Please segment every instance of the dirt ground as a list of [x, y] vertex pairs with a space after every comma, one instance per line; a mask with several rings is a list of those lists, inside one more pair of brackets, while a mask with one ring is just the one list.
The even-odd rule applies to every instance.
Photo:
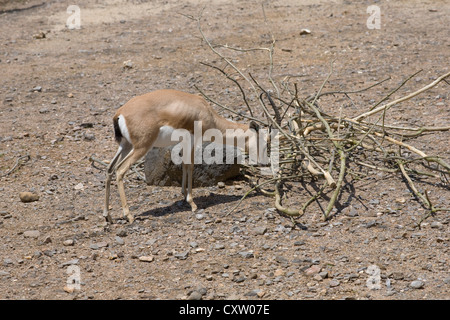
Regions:
[[[183, 201], [179, 188], [148, 186], [131, 174], [126, 181], [127, 196], [136, 220], [132, 225], [120, 219], [108, 227], [102, 217], [104, 193], [104, 167], [92, 167], [89, 157], [111, 160], [117, 148], [113, 136], [112, 117], [118, 107], [134, 96], [157, 89], [169, 88], [195, 92], [194, 84], [226, 105], [246, 111], [233, 84], [200, 62], [215, 63], [217, 58], [200, 39], [196, 23], [185, 16], [197, 16], [204, 6], [202, 25], [207, 37], [215, 42], [246, 48], [266, 46], [270, 43], [270, 29], [275, 36], [274, 77], [278, 82], [289, 76], [297, 77], [300, 95], [306, 96], [317, 91], [329, 71], [330, 62], [335, 59], [334, 72], [327, 86], [328, 90], [352, 90], [365, 87], [390, 76], [391, 80], [373, 90], [352, 96], [353, 105], [343, 96], [328, 97], [321, 106], [329, 112], [336, 112], [344, 104], [343, 113], [350, 115], [365, 110], [417, 70], [424, 70], [393, 96], [397, 97], [413, 92], [449, 71], [449, 47], [450, 3], [444, 0], [428, 1], [265, 1], [266, 24], [260, 1], [178, 1], [168, 0], [46, 1], [41, 0], [17, 1], [0, 0], [0, 244], [0, 299], [293, 299], [450, 299], [449, 246], [449, 212], [441, 212], [425, 220], [419, 229], [416, 224], [426, 212], [398, 175], [379, 173], [365, 179], [349, 182], [348, 191], [340, 201], [341, 210], [328, 222], [321, 221], [321, 210], [308, 210], [294, 229], [289, 219], [275, 212], [272, 199], [256, 193], [246, 198], [237, 211], [227, 217], [223, 215], [250, 187], [244, 179], [228, 182], [225, 187], [195, 188], [194, 195], [200, 212], [194, 215]], [[402, 125], [448, 126], [450, 122], [449, 85], [442, 84], [392, 109], [389, 122]], [[417, 138], [413, 144], [430, 154], [438, 154], [450, 162], [449, 131]], [[238, 66], [258, 76], [267, 73], [267, 54], [235, 52], [233, 58]], [[430, 178], [421, 184], [436, 205], [450, 208], [449, 187]], [[381, 29], [369, 29], [367, 7], [373, 3], [381, 9]], [[80, 29], [69, 30], [65, 24], [71, 14], [67, 9], [73, 3], [80, 8]], [[112, 184], [112, 216], [119, 219], [121, 211], [116, 185]], [[39, 201], [24, 203], [18, 197], [23, 190], [39, 194]], [[290, 204], [299, 204], [307, 197], [299, 186], [288, 200]], [[20, 158], [28, 155], [17, 168], [9, 172]], [[71, 279], [80, 280], [79, 289], [71, 283]], [[299, 35], [305, 27], [311, 34]], [[222, 115], [232, 115], [216, 108]]]

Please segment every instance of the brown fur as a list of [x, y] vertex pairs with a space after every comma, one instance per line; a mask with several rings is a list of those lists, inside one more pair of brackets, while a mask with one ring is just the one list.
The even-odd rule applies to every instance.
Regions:
[[[110, 222], [109, 207], [110, 180], [115, 167], [117, 171], [117, 181], [124, 214], [131, 223], [134, 217], [129, 213], [123, 185], [123, 177], [132, 164], [144, 156], [152, 146], [159, 134], [159, 128], [166, 125], [178, 129], [185, 129], [194, 134], [194, 121], [202, 121], [202, 134], [207, 130], [213, 128], [220, 130], [226, 139], [226, 129], [241, 129], [245, 131], [249, 129], [249, 125], [229, 121], [221, 116], [200, 96], [174, 90], [159, 90], [135, 97], [118, 109], [113, 119], [116, 137], [121, 146], [116, 154], [109, 167], [106, 183], [106, 195], [104, 213], [105, 218]], [[197, 207], [192, 199], [192, 176], [193, 164], [183, 164], [183, 185], [182, 189], [187, 201], [195, 212]], [[131, 145], [122, 139], [122, 134], [117, 132], [118, 126], [118, 119], [120, 115], [124, 117], [131, 141]], [[186, 194], [186, 175], [188, 180], [188, 189]]]

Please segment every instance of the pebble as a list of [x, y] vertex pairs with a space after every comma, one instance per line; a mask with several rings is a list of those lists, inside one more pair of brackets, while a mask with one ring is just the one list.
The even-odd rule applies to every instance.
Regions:
[[76, 190], [80, 190], [84, 189], [84, 185], [82, 183], [78, 183], [78, 184], [74, 186], [75, 191]]
[[244, 294], [244, 296], [253, 297], [257, 296], [260, 291], [261, 293], [261, 290], [259, 289], [256, 289], [252, 290]]
[[352, 206], [347, 210], [346, 209], [345, 215], [349, 217], [354, 217], [358, 216], [358, 213], [356, 209]]
[[276, 277], [280, 276], [284, 276], [285, 275], [285, 271], [282, 269], [276, 269], [274, 273], [275, 278]]
[[314, 275], [319, 273], [321, 271], [321, 267], [318, 265], [312, 265], [311, 267], [305, 270], [305, 274], [308, 276], [314, 276]]
[[217, 185], [219, 188], [225, 188], [225, 183], [223, 182], [218, 182]]
[[37, 230], [27, 230], [29, 231], [25, 231], [23, 234], [25, 238], [38, 238], [40, 236], [40, 232]]
[[186, 252], [182, 252], [174, 254], [175, 257], [181, 260], [185, 260], [188, 257], [189, 251], [184, 251]]
[[122, 245], [124, 245], [124, 241], [121, 237], [117, 236], [115, 236], [115, 240], [117, 244]]
[[37, 201], [39, 200], [39, 195], [36, 194], [31, 192], [20, 192], [19, 195], [20, 200], [25, 203]]
[[243, 251], [238, 253], [244, 258], [253, 258], [254, 256], [253, 252], [247, 251]]
[[338, 280], [334, 280], [334, 279], [330, 281], [329, 284], [330, 287], [336, 287], [340, 285], [340, 282]]
[[424, 282], [420, 280], [414, 280], [416, 281], [412, 281], [409, 286], [414, 289], [419, 289], [423, 288], [424, 284]]
[[128, 61], [124, 61], [123, 64], [123, 68], [128, 69], [129, 69], [133, 68], [133, 64], [131, 60], [126, 60]]
[[72, 239], [67, 239], [69, 240], [65, 240], [63, 243], [64, 246], [73, 246], [74, 244], [74, 240]]
[[198, 220], [202, 220], [204, 217], [204, 215], [200, 213], [196, 213], [198, 214], [195, 214], [196, 219]]
[[139, 261], [148, 262], [150, 262], [154, 261], [154, 257], [152, 256], [141, 256], [137, 259], [139, 259]]
[[187, 299], [188, 300], [201, 300], [202, 298], [202, 294], [196, 291], [193, 291], [189, 296]]
[[95, 140], [95, 135], [94, 133], [86, 132], [83, 134], [84, 140], [91, 141]]
[[432, 223], [431, 221], [430, 227], [432, 228], [441, 229], [443, 228], [443, 224], [442, 223], [437, 221], [433, 221]]
[[61, 266], [61, 267], [65, 267], [71, 265], [77, 265], [79, 263], [79, 259], [75, 258], [77, 259], [73, 259], [62, 263]]
[[195, 248], [199, 247], [198, 246], [198, 243], [194, 241], [189, 243], [190, 247]]
[[264, 226], [260, 226], [262, 227], [256, 227], [254, 230], [255, 234], [258, 235], [263, 235], [267, 232], [267, 228]]
[[101, 248], [109, 246], [107, 242], [99, 242], [97, 243], [91, 244], [90, 247], [91, 249], [96, 250], [100, 249]]
[[305, 28], [306, 29], [301, 29], [299, 34], [302, 35], [306, 35], [311, 34], [311, 31], [310, 30]]

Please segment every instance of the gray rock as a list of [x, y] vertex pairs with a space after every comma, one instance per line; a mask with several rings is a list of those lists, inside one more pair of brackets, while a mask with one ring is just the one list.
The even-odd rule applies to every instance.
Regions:
[[72, 239], [67, 239], [69, 240], [65, 240], [63, 243], [64, 246], [73, 246], [74, 244], [74, 240]]
[[[168, 147], [166, 148], [154, 148], [147, 153], [145, 160], [144, 169], [146, 181], [147, 185], [168, 186], [181, 186], [182, 174], [182, 166], [174, 164], [171, 159], [171, 152], [173, 147]], [[201, 187], [216, 186], [218, 182], [227, 180], [235, 177], [240, 174], [240, 165], [236, 162], [241, 153], [238, 151], [234, 153], [239, 155], [234, 157], [234, 164], [225, 164], [227, 152], [223, 151], [223, 164], [206, 164], [204, 161], [202, 165], [199, 164], [194, 166], [193, 179], [193, 187]], [[203, 146], [203, 150], [210, 144], [206, 142]], [[234, 150], [239, 150], [235, 148]]]
[[416, 281], [412, 281], [409, 286], [414, 289], [419, 289], [423, 288], [424, 284], [424, 282], [420, 280], [414, 280]]
[[23, 233], [23, 234], [25, 238], [38, 238], [40, 236], [40, 232], [37, 230], [28, 230]]
[[197, 248], [198, 247], [198, 243], [194, 241], [192, 242], [190, 242], [189, 245], [193, 248]]
[[195, 214], [196, 219], [198, 220], [202, 220], [204, 217], [204, 215], [200, 213], [196, 213], [198, 214]]
[[431, 221], [430, 227], [432, 228], [441, 229], [443, 228], [443, 224], [437, 221], [433, 221], [432, 223]]
[[196, 291], [194, 291], [188, 296], [187, 300], [201, 300], [202, 298], [202, 294]]
[[124, 241], [121, 237], [117, 236], [115, 236], [115, 240], [117, 244], [122, 245], [124, 245]]
[[95, 140], [95, 134], [90, 132], [86, 132], [83, 134], [84, 140], [91, 141]]
[[14, 264], [13, 260], [8, 258], [5, 258], [3, 262], [4, 267], [5, 266], [9, 266]]
[[338, 280], [334, 280], [334, 279], [330, 281], [329, 284], [330, 287], [336, 287], [340, 285], [340, 282]]
[[100, 249], [101, 248], [109, 246], [107, 242], [99, 242], [97, 243], [91, 244], [90, 247], [91, 249], [96, 250]]
[[186, 252], [182, 252], [174, 254], [175, 257], [181, 260], [185, 260], [188, 257], [189, 251], [184, 251]]
[[253, 252], [247, 251], [242, 251], [244, 252], [239, 252], [240, 255], [244, 258], [253, 258], [254, 256]]
[[71, 265], [77, 265], [79, 263], [79, 259], [73, 259], [68, 261], [67, 261], [61, 264], [61, 267], [65, 267]]
[[352, 206], [351, 206], [346, 210], [345, 211], [345, 215], [351, 217], [359, 216], [358, 215], [358, 213], [356, 209]]
[[263, 235], [267, 232], [267, 228], [264, 226], [259, 226], [261, 227], [256, 227], [254, 230], [255, 234], [258, 235]]

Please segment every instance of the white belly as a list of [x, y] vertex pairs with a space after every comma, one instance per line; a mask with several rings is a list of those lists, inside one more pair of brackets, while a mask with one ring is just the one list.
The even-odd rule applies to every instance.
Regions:
[[[190, 146], [192, 149], [194, 138], [193, 134], [189, 134], [186, 130], [182, 129], [176, 129], [170, 126], [162, 126], [159, 130], [159, 134], [152, 147], [161, 148], [172, 146], [181, 143], [186, 144], [184, 147]], [[180, 130], [182, 137], [180, 141], [180, 133], [174, 131]], [[186, 137], [186, 133], [189, 135]], [[171, 140], [174, 139], [174, 141]]]
[[157, 138], [153, 145], [153, 147], [159, 147], [159, 148], [173, 145], [177, 143], [176, 141], [172, 141], [171, 138], [172, 134], [175, 129], [173, 127], [169, 126], [163, 126], [161, 127], [160, 128], [159, 133]]

